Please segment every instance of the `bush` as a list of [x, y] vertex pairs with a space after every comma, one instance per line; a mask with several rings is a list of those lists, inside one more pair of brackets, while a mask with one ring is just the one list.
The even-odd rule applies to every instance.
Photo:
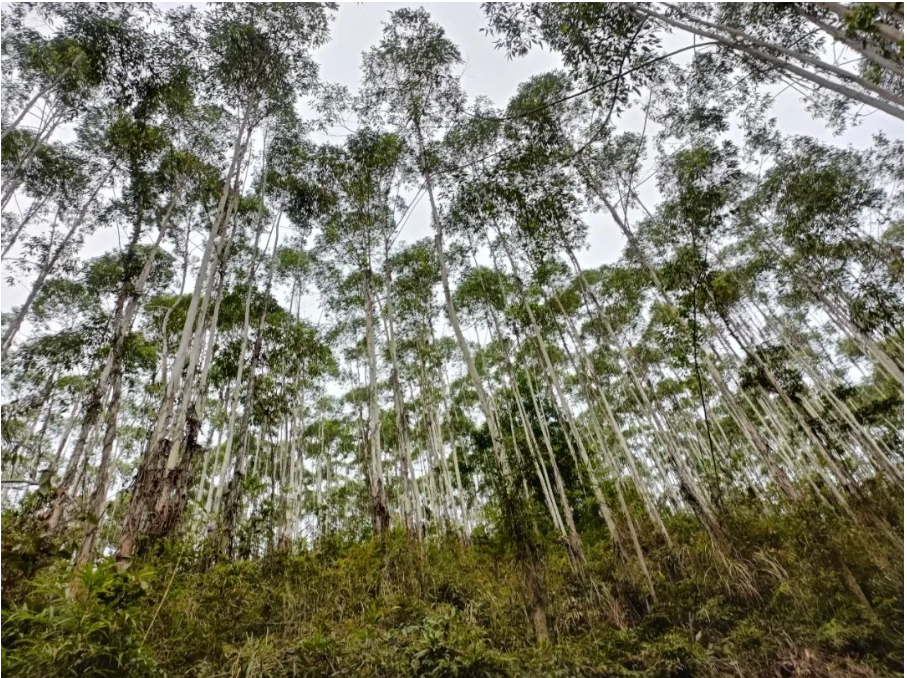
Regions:
[[158, 666], [149, 647], [143, 643], [145, 616], [141, 611], [154, 572], [149, 568], [126, 574], [117, 573], [111, 563], [105, 563], [97, 567], [84, 568], [74, 579], [69, 580], [52, 571], [43, 573], [37, 577], [24, 601], [3, 610], [3, 668], [7, 675], [28, 678], [50, 678], [73, 676], [140, 678], [164, 675]]
[[[720, 556], [684, 514], [667, 520], [677, 547], [670, 551], [651, 533], [642, 535], [657, 594], [653, 601], [616, 555], [609, 541], [585, 536], [587, 567], [577, 572], [554, 540], [540, 542], [551, 643], [536, 645], [518, 562], [498, 534], [477, 534], [470, 545], [440, 534], [415, 544], [397, 530], [377, 540], [325, 539], [310, 548], [281, 549], [256, 560], [213, 563], [189, 543], [172, 542], [122, 575], [107, 561], [74, 577], [68, 555], [53, 545], [17, 532], [18, 522], [4, 522], [4, 586], [3, 667], [12, 677], [93, 676], [221, 678], [315, 678], [350, 675], [358, 678], [544, 676], [568, 678], [710, 678], [728, 675], [762, 676], [805, 675], [839, 678], [880, 678], [903, 674], [903, 552], [873, 529], [856, 530], [816, 505], [796, 512], [764, 507], [757, 511], [740, 504], [731, 519], [735, 551], [733, 559]], [[617, 600], [623, 625], [617, 625], [607, 596]]]

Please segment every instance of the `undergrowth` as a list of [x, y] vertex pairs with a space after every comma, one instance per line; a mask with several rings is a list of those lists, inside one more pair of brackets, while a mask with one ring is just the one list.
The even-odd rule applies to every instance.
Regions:
[[[621, 563], [605, 540], [587, 544], [585, 568], [575, 569], [556, 540], [542, 541], [551, 643], [537, 645], [513, 555], [500, 537], [477, 530], [468, 545], [451, 536], [433, 536], [420, 545], [393, 531], [382, 540], [324, 538], [308, 549], [275, 551], [255, 561], [219, 562], [187, 543], [173, 542], [122, 573], [108, 559], [74, 574], [67, 551], [37, 538], [25, 519], [6, 513], [3, 523], [3, 669], [10, 676], [186, 676], [198, 678], [273, 678], [337, 676], [623, 676], [673, 678], [701, 676], [842, 677], [895, 676], [903, 673], [903, 550], [899, 536], [903, 508], [897, 500], [890, 506], [871, 506], [878, 529], [858, 529], [824, 509], [809, 507], [792, 512], [739, 501], [722, 516], [734, 540], [732, 557], [719, 555], [688, 515], [673, 515], [667, 524], [677, 543], [669, 550], [652, 534], [642, 534], [658, 596], [652, 601], [631, 568]], [[607, 600], [616, 600], [621, 624], [614, 623]]]

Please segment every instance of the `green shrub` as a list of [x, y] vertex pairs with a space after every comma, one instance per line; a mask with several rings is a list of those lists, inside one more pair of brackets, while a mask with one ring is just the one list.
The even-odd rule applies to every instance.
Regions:
[[72, 581], [52, 571], [38, 575], [23, 603], [12, 605], [3, 611], [3, 668], [7, 675], [28, 678], [50, 678], [73, 676], [139, 678], [163, 675], [154, 658], [151, 649], [143, 643], [144, 626], [148, 619], [143, 610], [153, 572], [150, 568], [126, 574], [117, 573], [110, 562], [96, 567], [85, 568]]
[[[437, 535], [415, 544], [397, 530], [380, 539], [358, 541], [348, 536], [322, 540], [309, 549], [280, 549], [253, 561], [213, 562], [190, 543], [170, 542], [120, 575], [108, 561], [74, 576], [68, 554], [4, 517], [3, 668], [12, 676], [41, 678], [55, 676], [167, 676], [197, 678], [318, 678], [335, 675], [362, 678], [460, 677], [665, 678], [808, 675], [836, 678], [883, 678], [903, 674], [903, 552], [876, 529], [855, 530], [819, 506], [790, 509], [741, 505], [733, 509], [734, 558], [721, 557], [687, 517], [675, 514], [667, 522], [677, 545], [672, 551], [641, 529], [657, 595], [653, 601], [607, 540], [584, 535], [586, 567], [576, 571], [554, 539], [540, 538], [551, 642], [536, 644], [518, 561], [498, 534], [477, 533], [468, 547], [453, 536]], [[609, 594], [620, 606], [622, 625], [616, 624]], [[855, 592], [862, 590], [872, 609]]]

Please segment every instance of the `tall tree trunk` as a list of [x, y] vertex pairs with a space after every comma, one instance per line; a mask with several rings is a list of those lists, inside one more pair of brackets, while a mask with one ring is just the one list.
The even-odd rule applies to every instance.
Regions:
[[369, 456], [368, 470], [369, 492], [373, 531], [379, 536], [384, 534], [389, 528], [390, 518], [384, 484], [381, 449], [377, 375], [377, 366], [372, 273], [370, 263], [363, 272], [363, 285], [366, 331], [366, 349], [368, 364], [368, 409], [369, 413], [366, 442]]
[[[713, 40], [739, 52], [756, 58], [789, 73], [800, 77], [806, 81], [862, 104], [870, 106], [902, 120], [904, 119], [904, 109], [895, 104], [882, 100], [823, 77], [757, 48], [748, 46], [716, 33], [689, 24], [685, 24], [660, 13], [648, 9], [637, 3], [633, 10], [643, 17], [650, 17], [667, 25]], [[773, 47], [775, 51], [779, 48]]]
[[33, 201], [29, 207], [25, 215], [16, 227], [11, 237], [7, 240], [3, 246], [2, 255], [0, 258], [5, 257], [18, 240], [25, 227], [40, 211], [48, 201], [50, 197], [46, 197], [39, 201]]
[[887, 101], [903, 106], [903, 98], [897, 96], [891, 92], [852, 72], [837, 66], [777, 44], [772, 44], [727, 25], [718, 25], [694, 16], [675, 8], [678, 14], [688, 20], [712, 29], [724, 31], [737, 38], [758, 47], [782, 54], [830, 73], [843, 80], [849, 81], [880, 96]]
[[160, 486], [170, 448], [162, 438], [169, 422], [173, 409], [177, 385], [188, 357], [188, 349], [200, 303], [201, 292], [209, 274], [209, 266], [222, 230], [226, 225], [226, 210], [234, 179], [238, 181], [242, 162], [248, 145], [242, 141], [249, 134], [248, 124], [252, 114], [253, 106], [250, 102], [246, 107], [235, 138], [231, 161], [226, 174], [223, 188], [201, 262], [171, 372], [173, 376], [165, 387], [164, 397], [153, 429], [145, 450], [133, 488], [117, 547], [117, 558], [120, 563], [128, 563], [132, 557], [146, 518], [149, 507], [153, 507], [159, 495]]
[[[222, 516], [224, 547], [230, 556], [233, 552], [234, 533], [238, 519], [241, 500], [242, 482], [245, 476], [246, 462], [246, 452], [248, 444], [249, 430], [254, 401], [256, 372], [263, 345], [264, 331], [269, 298], [277, 262], [276, 252], [279, 241], [279, 229], [280, 215], [275, 225], [275, 237], [262, 308], [259, 318], [255, 343], [251, 354], [244, 409], [239, 431], [240, 437], [234, 463], [233, 475], [225, 492], [223, 516]], [[271, 472], [273, 486], [274, 472], [273, 466]]]
[[83, 538], [76, 559], [76, 567], [80, 568], [86, 565], [94, 555], [100, 524], [106, 509], [108, 488], [113, 447], [116, 437], [122, 382], [122, 360], [118, 358], [114, 362], [115, 366], [112, 377], [111, 405], [108, 409], [105, 434], [103, 439], [101, 457], [95, 487], [90, 499], [87, 513], [85, 517]]
[[53, 249], [42, 267], [38, 277], [33, 284], [30, 293], [3, 335], [2, 340], [2, 352], [0, 352], [0, 360], [5, 359], [14, 339], [35, 299], [42, 289], [47, 277], [54, 269], [59, 259], [64, 253], [83, 222], [91, 205], [94, 201], [101, 189], [107, 182], [115, 167], [111, 166], [90, 196], [83, 205], [60, 243]]
[[403, 515], [407, 533], [410, 537], [418, 536], [422, 533], [416, 529], [414, 514], [418, 513], [417, 507], [420, 502], [418, 488], [412, 477], [411, 464], [411, 453], [407, 418], [400, 378], [395, 329], [394, 300], [390, 259], [390, 241], [385, 237], [384, 275], [385, 279], [385, 324], [391, 367], [390, 379], [393, 392], [398, 444], [398, 452], [400, 459], [401, 478], [403, 486]]

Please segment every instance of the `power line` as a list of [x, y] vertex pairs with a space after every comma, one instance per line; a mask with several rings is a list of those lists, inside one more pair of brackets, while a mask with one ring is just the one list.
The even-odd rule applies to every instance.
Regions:
[[582, 90], [575, 92], [522, 113], [501, 117], [492, 117], [476, 115], [464, 111], [469, 117], [490, 121], [502, 122], [522, 118], [589, 93], [614, 82], [637, 71], [642, 70], [654, 64], [691, 49], [719, 45], [717, 41], [690, 45], [666, 54], [656, 57]]

